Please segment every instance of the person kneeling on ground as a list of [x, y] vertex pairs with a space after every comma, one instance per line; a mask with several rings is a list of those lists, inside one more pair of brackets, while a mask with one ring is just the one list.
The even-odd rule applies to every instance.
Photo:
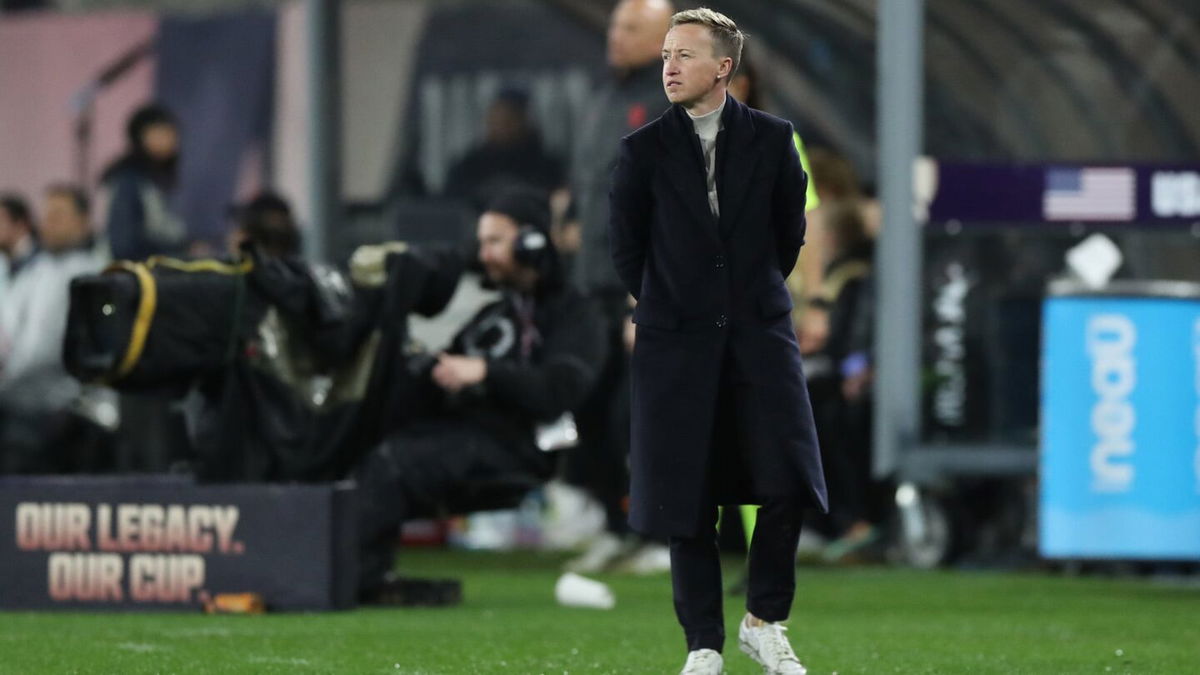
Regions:
[[548, 235], [549, 211], [547, 200], [538, 193], [514, 189], [499, 195], [477, 221], [478, 257], [488, 284], [501, 290], [502, 298], [483, 307], [456, 335], [448, 349], [439, 356], [429, 375], [434, 389], [443, 399], [440, 414], [394, 432], [361, 462], [355, 475], [359, 488], [360, 598], [364, 603], [406, 602], [402, 582], [391, 575], [397, 529], [404, 520], [491, 507], [483, 502], [471, 503], [473, 494], [480, 498], [488, 485], [547, 481], [556, 466], [552, 450], [562, 446], [552, 431], [573, 424], [567, 416], [585, 397], [594, 382], [605, 348], [598, 311], [564, 280], [557, 253]]

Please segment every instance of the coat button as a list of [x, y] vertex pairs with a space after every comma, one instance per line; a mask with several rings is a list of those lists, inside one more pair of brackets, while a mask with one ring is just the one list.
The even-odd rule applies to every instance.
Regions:
[[719, 255], [714, 258], [714, 264], [716, 269], [721, 269], [725, 267], [725, 258]]
[[727, 323], [727, 319], [726, 315], [722, 314], [718, 318], [715, 325], [719, 328], [725, 327]]

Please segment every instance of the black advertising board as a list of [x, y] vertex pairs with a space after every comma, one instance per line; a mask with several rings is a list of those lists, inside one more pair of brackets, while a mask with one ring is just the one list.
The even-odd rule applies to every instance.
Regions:
[[269, 610], [329, 610], [353, 606], [357, 558], [352, 486], [348, 484], [197, 484], [186, 478], [166, 476], [118, 477], [74, 476], [0, 477], [0, 609], [114, 609], [118, 610], [199, 609], [205, 598], [224, 593], [260, 593]]

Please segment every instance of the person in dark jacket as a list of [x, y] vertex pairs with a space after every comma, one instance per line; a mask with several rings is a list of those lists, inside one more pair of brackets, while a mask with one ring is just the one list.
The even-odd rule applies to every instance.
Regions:
[[641, 532], [669, 537], [676, 612], [690, 650], [683, 673], [722, 673], [724, 633], [720, 561], [715, 527], [719, 505], [761, 504], [750, 551], [746, 615], [739, 628], [739, 646], [769, 673], [804, 674], [780, 624], [789, 615], [795, 588], [795, 552], [805, 507], [827, 509], [825, 483], [799, 349], [790, 319], [791, 301], [784, 280], [795, 264], [804, 239], [806, 179], [787, 122], [747, 107], [726, 94], [727, 83], [737, 66], [744, 37], [732, 20], [709, 9], [676, 13], [662, 49], [664, 89], [673, 106], [657, 120], [623, 139], [612, 181], [610, 237], [614, 265], [627, 290], [638, 299], [633, 318], [637, 331], [632, 363], [631, 525]]
[[232, 206], [228, 211], [235, 223], [227, 238], [227, 245], [230, 254], [236, 257], [243, 246], [249, 244], [257, 247], [265, 254], [276, 257], [300, 255], [302, 242], [299, 227], [294, 218], [289, 202], [279, 195], [271, 191], [262, 191], [246, 203]]
[[477, 221], [478, 257], [489, 283], [502, 290], [502, 298], [483, 307], [457, 334], [430, 371], [431, 384], [443, 399], [438, 415], [396, 431], [364, 460], [356, 473], [360, 491], [360, 537], [362, 541], [360, 596], [365, 602], [378, 601], [390, 593], [393, 547], [398, 526], [407, 519], [476, 508], [461, 498], [484, 485], [507, 481], [518, 484], [546, 481], [556, 467], [553, 451], [571, 443], [571, 413], [589, 392], [606, 349], [595, 307], [564, 280], [558, 255], [549, 237], [549, 206], [543, 194], [518, 189], [498, 196]]
[[822, 554], [830, 562], [839, 560], [873, 542], [877, 537], [868, 508], [871, 483], [870, 472], [870, 419], [864, 404], [864, 388], [869, 377], [869, 358], [862, 348], [860, 333], [874, 326], [870, 298], [874, 245], [861, 214], [861, 205], [855, 201], [833, 202], [825, 216], [827, 239], [824, 247], [829, 254], [820, 289], [812, 295], [811, 304], [827, 312], [829, 331], [822, 349], [807, 358], [810, 369], [810, 388], [821, 447], [831, 491], [829, 526], [836, 540]]
[[606, 531], [591, 542], [584, 554], [566, 564], [569, 570], [584, 573], [598, 572], [628, 555], [631, 562], [655, 547], [630, 536], [624, 506], [629, 489], [628, 462], [628, 356], [623, 348], [623, 331], [629, 312], [628, 295], [613, 267], [608, 248], [609, 181], [621, 137], [652, 121], [667, 108], [659, 78], [659, 52], [674, 9], [669, 0], [623, 0], [612, 10], [607, 31], [607, 59], [610, 75], [585, 113], [571, 177], [573, 208], [577, 219], [564, 227], [565, 237], [575, 245], [572, 275], [579, 288], [596, 301], [604, 316], [609, 355], [592, 395], [579, 414], [582, 451], [566, 457], [565, 480], [586, 489], [605, 509]]
[[[170, 110], [159, 104], [148, 104], [135, 111], [126, 124], [128, 151], [103, 172], [102, 181], [108, 204], [104, 232], [113, 259], [140, 261], [155, 255], [181, 255], [188, 247], [186, 229], [174, 201], [180, 145], [178, 120]], [[164, 399], [143, 393], [125, 393], [120, 396], [120, 416], [122, 420], [138, 420], [135, 424], [123, 423], [119, 431], [118, 463], [121, 470], [165, 470], [170, 460], [167, 449], [186, 446], [183, 421]]]
[[501, 91], [488, 109], [486, 120], [486, 133], [483, 142], [469, 150], [453, 164], [448, 173], [444, 190], [445, 196], [462, 200], [481, 210], [496, 196], [508, 189], [520, 186], [531, 187], [549, 192], [561, 187], [564, 181], [564, 168], [561, 160], [548, 152], [544, 145], [540, 134], [529, 113], [529, 95], [522, 90], [510, 88]]
[[176, 255], [186, 250], [186, 230], [173, 202], [179, 156], [179, 125], [173, 113], [162, 105], [150, 104], [138, 109], [130, 118], [127, 125], [128, 151], [104, 172], [102, 182], [108, 193], [106, 233], [113, 258], [119, 260], [143, 260], [155, 254]]

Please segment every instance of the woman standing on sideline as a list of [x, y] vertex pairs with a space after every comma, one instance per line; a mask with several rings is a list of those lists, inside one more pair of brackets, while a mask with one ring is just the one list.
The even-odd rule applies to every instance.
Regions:
[[794, 557], [805, 507], [827, 508], [825, 481], [791, 313], [792, 303], [784, 280], [794, 267], [804, 238], [806, 182], [787, 122], [748, 107], [727, 95], [726, 87], [740, 59], [744, 36], [730, 18], [706, 8], [676, 13], [662, 49], [664, 88], [672, 107], [658, 119], [624, 138], [612, 180], [610, 242], [614, 266], [626, 289], [638, 300], [633, 319], [637, 331], [632, 361], [631, 526], [643, 533], [669, 537], [675, 608], [690, 650], [684, 674], [719, 675], [723, 668], [724, 623], [720, 563], [715, 525], [719, 505], [761, 504], [749, 555], [747, 612], [739, 627], [739, 647], [771, 674], [803, 675], [806, 671], [793, 652], [781, 624], [790, 614], [795, 588]]

